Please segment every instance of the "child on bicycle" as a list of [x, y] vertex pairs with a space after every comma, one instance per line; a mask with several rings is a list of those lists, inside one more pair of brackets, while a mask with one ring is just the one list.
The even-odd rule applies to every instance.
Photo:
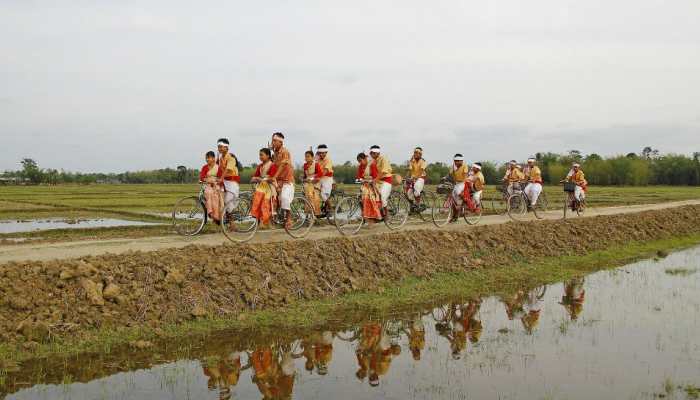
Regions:
[[302, 181], [305, 195], [312, 205], [316, 216], [320, 215], [320, 211], [321, 197], [318, 190], [318, 182], [322, 179], [323, 175], [320, 163], [315, 161], [313, 151], [309, 150], [305, 152], [305, 163], [303, 166], [303, 177]]
[[216, 224], [220, 224], [221, 198], [221, 190], [217, 180], [218, 167], [216, 160], [216, 154], [212, 151], [208, 151], [205, 156], [206, 163], [200, 171], [199, 182], [203, 184], [206, 184], [204, 192], [208, 217], [212, 219]]
[[256, 218], [260, 223], [260, 229], [268, 229], [271, 217], [275, 211], [274, 206], [276, 202], [276, 190], [273, 184], [273, 177], [278, 167], [272, 161], [271, 152], [269, 148], [262, 148], [259, 152], [260, 163], [257, 167], [253, 176], [250, 181], [257, 184], [255, 190], [251, 207], [250, 215]]
[[316, 156], [318, 160], [317, 162], [322, 171], [322, 175], [319, 179], [320, 189], [320, 198], [326, 204], [326, 208], [324, 211], [327, 213], [331, 211], [328, 208], [329, 205], [328, 200], [332, 194], [334, 183], [334, 174], [332, 162], [328, 155], [328, 147], [324, 143], [317, 146]]

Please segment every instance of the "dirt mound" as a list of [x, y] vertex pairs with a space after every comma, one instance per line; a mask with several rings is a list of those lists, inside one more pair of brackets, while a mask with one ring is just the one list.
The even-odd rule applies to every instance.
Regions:
[[66, 261], [12, 263], [0, 266], [0, 340], [31, 345], [93, 328], [145, 325], [154, 326], [210, 316], [233, 316], [244, 310], [283, 306], [299, 299], [312, 299], [337, 295], [354, 290], [372, 290], [382, 282], [398, 280], [410, 276], [424, 277], [436, 272], [451, 272], [487, 266], [494, 267], [551, 256], [581, 254], [634, 240], [642, 241], [700, 232], [700, 205], [616, 216], [605, 216], [568, 221], [548, 221], [488, 226], [462, 231], [425, 230], [384, 234], [354, 238], [335, 238], [251, 245], [197, 246], [144, 253], [139, 252], [117, 255], [106, 255]]

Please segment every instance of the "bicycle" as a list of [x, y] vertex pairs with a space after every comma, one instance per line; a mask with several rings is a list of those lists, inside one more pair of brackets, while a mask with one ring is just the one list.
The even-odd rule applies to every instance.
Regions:
[[507, 200], [509, 196], [507, 189], [507, 185], [501, 185], [496, 187], [496, 193], [491, 195], [489, 201], [491, 208], [495, 214], [499, 215], [503, 215], [507, 213]]
[[[259, 220], [249, 214], [252, 206], [252, 201], [239, 196], [238, 203], [231, 212], [226, 212], [226, 203], [222, 209], [222, 218], [221, 225], [224, 235], [231, 241], [240, 243], [248, 241], [254, 237], [257, 232], [259, 227]], [[306, 236], [315, 222], [315, 217], [311, 203], [303, 195], [295, 194], [290, 205], [291, 224], [288, 224], [282, 212], [273, 213], [270, 222], [277, 226], [282, 226], [289, 235], [294, 238], [302, 238]], [[279, 209], [279, 207], [270, 207], [273, 209]], [[271, 197], [270, 202], [276, 201]]]
[[540, 194], [535, 205], [531, 207], [531, 202], [529, 197], [522, 186], [529, 183], [526, 182], [521, 182], [513, 185], [513, 193], [509, 195], [506, 203], [507, 207], [507, 212], [510, 218], [515, 221], [520, 221], [526, 215], [528, 210], [532, 210], [537, 219], [543, 219], [548, 205], [548, 201], [544, 189]]
[[[363, 214], [362, 196], [361, 191], [356, 195], [343, 197], [336, 206], [335, 211], [335, 224], [340, 233], [344, 235], [352, 235], [357, 233], [367, 222]], [[386, 213], [382, 219], [386, 226], [391, 230], [396, 230], [402, 227], [407, 221], [410, 211], [410, 207], [407, 198], [400, 192], [393, 190], [392, 191], [387, 202]], [[355, 183], [366, 185], [371, 185], [373, 180], [360, 180]]]
[[[431, 213], [433, 222], [436, 226], [441, 228], [454, 220], [453, 215], [456, 202], [453, 196], [453, 192], [455, 184], [444, 179], [437, 187], [437, 193], [434, 205]], [[461, 213], [466, 223], [470, 225], [475, 225], [480, 221], [482, 213], [482, 205], [480, 200], [473, 210], [469, 209], [465, 201], [463, 201], [458, 211]]]
[[[333, 184], [332, 190], [329, 197], [325, 202], [321, 199], [320, 206], [320, 214], [316, 217], [320, 219], [325, 218], [329, 224], [335, 225], [335, 209], [334, 204], [337, 204], [339, 198], [343, 198], [345, 194], [343, 190], [336, 187], [336, 184]], [[317, 196], [321, 198], [321, 190], [319, 187], [314, 187]], [[310, 201], [306, 196], [304, 189], [299, 193]]]
[[573, 212], [576, 212], [577, 216], [581, 216], [584, 214], [586, 207], [586, 203], [585, 198], [581, 199], [576, 198], [575, 193], [577, 185], [573, 182], [559, 181], [564, 184], [564, 200], [563, 215], [563, 219], [566, 219], [567, 211], [569, 210]]
[[[187, 236], [194, 236], [201, 233], [209, 219], [207, 211], [205, 196], [205, 188], [209, 184], [202, 182], [197, 196], [187, 196], [180, 199], [175, 203], [171, 214], [173, 226], [180, 235]], [[240, 195], [241, 198], [246, 198], [250, 200], [251, 196], [251, 192], [242, 192]]]
[[435, 194], [427, 190], [423, 190], [420, 203], [416, 205], [414, 193], [415, 179], [411, 178], [405, 178], [404, 185], [403, 195], [410, 204], [410, 208], [409, 213], [417, 215], [421, 220], [426, 221], [426, 217], [424, 213], [428, 208], [425, 204], [434, 204], [435, 200]]

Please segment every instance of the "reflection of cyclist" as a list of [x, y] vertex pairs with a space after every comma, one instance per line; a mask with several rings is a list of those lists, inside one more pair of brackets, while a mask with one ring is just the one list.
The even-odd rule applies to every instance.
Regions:
[[360, 339], [356, 353], [359, 368], [355, 375], [361, 380], [368, 376], [368, 381], [371, 386], [378, 386], [380, 382], [380, 377], [385, 376], [390, 367], [393, 358], [400, 354], [401, 350], [400, 346], [392, 342], [388, 334], [384, 332], [380, 323], [368, 323], [363, 326]]
[[251, 356], [251, 361], [254, 371], [252, 381], [256, 384], [264, 399], [291, 399], [296, 371], [291, 353], [286, 351], [279, 351], [268, 346], [255, 350]]
[[530, 201], [530, 206], [534, 207], [541, 192], [543, 183], [542, 176], [540, 168], [536, 164], [536, 159], [531, 157], [527, 161], [527, 165], [523, 171], [526, 178], [528, 182], [524, 190], [527, 196]]
[[203, 373], [208, 379], [207, 387], [211, 390], [218, 390], [220, 400], [231, 399], [231, 391], [238, 383], [241, 371], [241, 366], [240, 353], [236, 352], [223, 359], [211, 362], [203, 367]]
[[453, 359], [457, 360], [461, 358], [462, 353], [466, 348], [468, 342], [474, 344], [479, 341], [483, 328], [482, 323], [478, 317], [478, 312], [481, 305], [481, 299], [470, 301], [465, 305], [461, 305], [459, 314], [455, 313], [454, 319], [452, 322], [452, 330], [446, 336], [450, 343]]
[[582, 310], [585, 299], [585, 289], [583, 288], [584, 280], [583, 278], [575, 278], [564, 284], [564, 292], [560, 304], [565, 307], [570, 316], [571, 320], [577, 320]]
[[305, 369], [311, 373], [315, 368], [319, 375], [326, 375], [328, 371], [328, 366], [332, 359], [333, 344], [334, 334], [328, 330], [320, 333], [315, 333], [303, 341], [302, 340], [303, 356], [306, 358]]
[[523, 310], [525, 314], [521, 317], [521, 321], [525, 330], [528, 334], [532, 334], [537, 327], [538, 326], [541, 313], [543, 306], [543, 297], [544, 293], [540, 293], [538, 289], [532, 289], [527, 295]]
[[411, 352], [412, 356], [415, 361], [419, 361], [421, 358], [421, 353], [425, 346], [425, 328], [422, 320], [420, 316], [418, 316], [413, 320], [409, 322], [409, 326], [407, 331], [405, 331], [408, 337], [409, 341], [409, 348]]

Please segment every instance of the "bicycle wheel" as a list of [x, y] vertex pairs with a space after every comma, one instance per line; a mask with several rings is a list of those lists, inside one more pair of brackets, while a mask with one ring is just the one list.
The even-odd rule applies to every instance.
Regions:
[[326, 221], [327, 219], [328, 224], [334, 224], [335, 208], [336, 203], [337, 205], [338, 196], [332, 193], [327, 200], [324, 205], [325, 210], [322, 210], [322, 213], [325, 213]]
[[443, 227], [449, 223], [452, 218], [453, 212], [452, 202], [453, 202], [451, 193], [446, 193], [444, 194], [437, 194], [434, 198], [431, 215], [434, 224], [438, 227]]
[[431, 218], [432, 209], [435, 199], [434, 201], [435, 194], [431, 192], [424, 191], [421, 196], [421, 200], [420, 204], [416, 207], [415, 214], [424, 222]]
[[202, 204], [197, 196], [192, 196], [183, 198], [177, 201], [172, 212], [172, 221], [174, 229], [181, 235], [188, 236], [194, 236], [201, 232], [205, 225], [207, 220], [207, 213], [204, 204]]
[[564, 200], [563, 215], [563, 219], [567, 219], [567, 212], [571, 206], [572, 198], [571, 194], [569, 192], [565, 192], [564, 195]]
[[482, 212], [482, 208], [477, 206], [476, 210], [472, 211], [465, 205], [463, 207], [463, 217], [466, 223], [470, 225], [474, 225], [478, 224], [481, 218]]
[[336, 205], [334, 223], [339, 232], [344, 235], [351, 235], [355, 234], [360, 230], [364, 223], [363, 213], [361, 201], [358, 196], [347, 196], [341, 198]]
[[295, 238], [302, 238], [306, 236], [314, 224], [315, 222], [315, 216], [313, 207], [310, 201], [301, 195], [297, 195], [293, 199], [290, 205], [291, 219], [291, 223], [289, 226], [285, 224], [285, 231], [291, 236]]
[[236, 207], [230, 212], [226, 212], [226, 207], [222, 207], [222, 216], [221, 227], [225, 237], [233, 242], [241, 243], [250, 240], [256, 234], [258, 227], [258, 220], [250, 215], [250, 211], [251, 205], [249, 199], [245, 198], [239, 198]]
[[520, 221], [526, 216], [527, 212], [527, 200], [523, 194], [519, 192], [513, 194], [508, 198], [507, 203], [507, 212], [510, 218], [515, 221]]
[[405, 195], [397, 191], [392, 191], [387, 203], [387, 213], [384, 217], [385, 224], [389, 229], [394, 230], [401, 228], [406, 222], [410, 213], [410, 209], [411, 207], [409, 202]]
[[548, 202], [544, 189], [540, 194], [534, 207], [533, 208], [533, 213], [537, 219], [543, 219], [547, 210]]
[[576, 211], [578, 216], [582, 216], [584, 214], [586, 206], [585, 202], [585, 198], [577, 202], [577, 207]]

